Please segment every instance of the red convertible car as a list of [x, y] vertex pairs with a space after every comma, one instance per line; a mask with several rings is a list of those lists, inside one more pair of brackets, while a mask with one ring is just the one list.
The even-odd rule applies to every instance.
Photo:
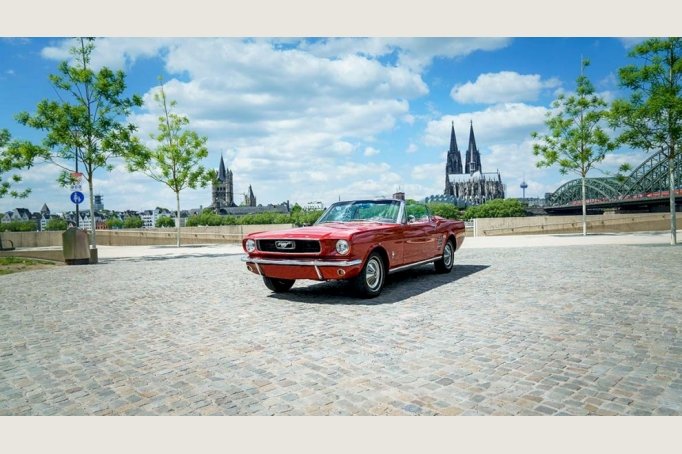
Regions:
[[465, 231], [464, 223], [430, 215], [426, 205], [409, 203], [396, 199], [340, 201], [330, 206], [313, 226], [248, 234], [243, 240], [243, 247], [247, 254], [242, 260], [246, 263], [247, 269], [262, 276], [266, 287], [275, 292], [284, 292], [289, 290], [297, 279], [325, 280], [350, 280], [360, 295], [369, 298], [378, 296], [383, 288], [387, 274], [413, 266], [434, 262], [436, 272], [449, 273], [453, 267], [455, 251], [459, 249], [464, 241]]

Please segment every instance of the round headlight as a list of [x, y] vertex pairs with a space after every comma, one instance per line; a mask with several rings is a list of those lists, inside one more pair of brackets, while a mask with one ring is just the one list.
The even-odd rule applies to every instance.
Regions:
[[338, 240], [336, 244], [336, 250], [339, 254], [344, 255], [348, 254], [350, 250], [350, 246], [346, 240]]
[[246, 251], [250, 253], [256, 250], [256, 242], [252, 239], [248, 239], [245, 243], [245, 247]]

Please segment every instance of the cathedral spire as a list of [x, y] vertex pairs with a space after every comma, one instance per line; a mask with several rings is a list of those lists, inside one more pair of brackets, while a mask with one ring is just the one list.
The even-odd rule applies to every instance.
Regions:
[[477, 147], [473, 127], [473, 123], [471, 120], [470, 129], [469, 143], [466, 155], [465, 172], [471, 175], [476, 172], [482, 172], [482, 170], [479, 151]]
[[450, 147], [447, 154], [446, 170], [446, 174], [462, 174], [462, 164], [460, 151], [458, 150], [454, 128], [454, 122], [452, 122], [451, 130]]
[[451, 131], [450, 145], [449, 152], [451, 152], [455, 151], [459, 152], [457, 146], [456, 137], [454, 127], [454, 121], [452, 122]]

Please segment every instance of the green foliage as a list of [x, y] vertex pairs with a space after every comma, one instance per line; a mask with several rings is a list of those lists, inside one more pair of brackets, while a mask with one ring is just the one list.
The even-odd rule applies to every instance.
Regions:
[[[190, 188], [204, 187], [210, 182], [214, 181], [217, 177], [214, 171], [208, 171], [199, 163], [208, 156], [208, 150], [206, 146], [207, 138], [201, 137], [194, 131], [187, 129], [190, 122], [187, 117], [173, 112], [176, 102], [168, 99], [165, 93], [163, 83], [161, 79], [160, 90], [154, 94], [154, 99], [162, 110], [162, 115], [158, 117], [158, 134], [152, 134], [151, 138], [157, 141], [157, 146], [153, 149], [143, 148], [139, 150], [133, 150], [125, 155], [129, 171], [140, 171], [154, 180], [167, 186], [176, 194], [176, 210], [180, 213], [180, 193], [183, 189]], [[180, 226], [177, 225], [177, 246], [180, 246]]]
[[677, 227], [674, 190], [675, 185], [675, 162], [682, 146], [682, 37], [649, 39], [633, 47], [628, 55], [639, 60], [640, 65], [628, 65], [619, 70], [620, 85], [631, 90], [630, 99], [618, 99], [612, 104], [611, 117], [612, 126], [619, 128], [622, 132], [618, 139], [622, 143], [636, 148], [659, 151], [667, 158], [669, 169], [670, 207], [671, 220], [670, 222], [671, 244], [677, 244]]
[[211, 180], [206, 169], [199, 164], [209, 154], [206, 146], [207, 138], [201, 137], [195, 132], [186, 128], [190, 123], [188, 117], [172, 112], [177, 103], [168, 99], [165, 93], [163, 83], [161, 83], [159, 91], [154, 94], [154, 99], [162, 111], [162, 115], [158, 117], [158, 133], [150, 136], [158, 143], [155, 149], [145, 149], [124, 154], [130, 171], [140, 171], [151, 178], [166, 185], [176, 194], [187, 188], [205, 187]]
[[188, 227], [203, 226], [216, 226], [223, 225], [223, 217], [209, 210], [205, 210], [200, 214], [191, 216], [187, 219], [186, 224]]
[[538, 141], [533, 144], [533, 154], [539, 158], [537, 167], [550, 167], [558, 164], [559, 170], [562, 174], [574, 172], [584, 178], [593, 166], [604, 160], [606, 154], [613, 151], [616, 147], [616, 143], [607, 135], [602, 126], [606, 119], [608, 111], [606, 102], [596, 94], [593, 86], [589, 80], [583, 73], [583, 69], [590, 63], [584, 59], [581, 63], [581, 74], [576, 81], [576, 93], [569, 96], [562, 94], [552, 103], [553, 110], [548, 113], [545, 123], [549, 131], [547, 135], [541, 135], [536, 132], [532, 132], [532, 137]]
[[21, 177], [17, 174], [10, 175], [8, 180], [3, 180], [3, 174], [12, 170], [20, 169], [24, 167], [28, 167], [30, 164], [21, 153], [16, 152], [17, 142], [11, 143], [11, 137], [10, 132], [5, 129], [0, 129], [0, 198], [9, 195], [16, 198], [26, 198], [30, 192], [30, 188], [20, 192], [11, 188], [16, 184], [21, 182]]
[[124, 222], [121, 220], [115, 217], [111, 217], [106, 220], [105, 223], [108, 229], [120, 229], [124, 227]]
[[12, 221], [8, 223], [0, 223], [0, 231], [17, 232], [22, 232], [37, 231], [37, 226], [36, 221], [30, 220], [28, 221]]
[[[75, 46], [70, 49], [72, 60], [59, 63], [57, 74], [51, 74], [49, 78], [59, 101], [43, 100], [38, 103], [35, 114], [21, 112], [15, 117], [22, 125], [46, 132], [45, 138], [39, 145], [23, 142], [11, 148], [26, 160], [32, 162], [37, 158], [42, 158], [62, 168], [63, 172], [58, 180], [63, 186], [72, 182], [70, 173], [75, 170], [76, 159], [81, 165], [80, 169], [88, 183], [91, 200], [90, 215], [94, 220], [93, 186], [94, 173], [98, 169], [111, 170], [110, 158], [140, 151], [142, 147], [134, 134], [136, 127], [122, 122], [129, 114], [132, 108], [142, 106], [142, 100], [139, 96], [125, 97], [125, 73], [104, 67], [95, 72], [91, 65], [91, 57], [95, 47], [93, 38], [77, 38]], [[96, 246], [95, 229], [91, 229], [91, 245]]]
[[630, 99], [617, 99], [612, 105], [611, 118], [613, 127], [623, 128], [618, 140], [635, 148], [660, 151], [669, 159], [673, 159], [682, 146], [682, 38], [659, 38], [649, 39], [633, 47], [629, 53], [630, 57], [640, 59], [640, 65], [628, 65], [619, 70], [620, 85], [631, 90]]
[[455, 206], [451, 204], [445, 203], [431, 203], [427, 205], [432, 215], [439, 216], [448, 219], [452, 219], [456, 220], [461, 218], [460, 210]]
[[468, 207], [465, 211], [463, 217], [466, 220], [470, 220], [476, 218], [516, 217], [520, 217], [525, 216], [525, 211], [521, 202], [515, 199], [493, 199], [481, 205]]
[[67, 228], [67, 224], [66, 220], [59, 218], [52, 218], [47, 221], [45, 228], [45, 230], [50, 231], [57, 231], [66, 230]]
[[198, 215], [189, 216], [186, 226], [208, 226], [231, 225], [286, 224], [294, 224], [299, 226], [306, 225], [312, 225], [322, 214], [322, 210], [310, 211], [301, 210], [287, 214], [267, 212], [263, 213], [255, 213], [242, 216], [221, 216], [209, 210], [204, 210], [204, 212]]
[[143, 220], [138, 216], [128, 216], [123, 222], [123, 227], [129, 229], [138, 228], [142, 228], [144, 224]]
[[172, 218], [168, 216], [161, 216], [157, 218], [155, 223], [155, 227], [159, 228], [170, 227], [175, 227], [175, 220]]

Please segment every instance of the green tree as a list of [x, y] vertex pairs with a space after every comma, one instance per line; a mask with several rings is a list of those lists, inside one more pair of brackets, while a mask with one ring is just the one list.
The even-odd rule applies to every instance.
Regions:
[[126, 154], [129, 170], [134, 171], [140, 171], [154, 180], [167, 185], [176, 195], [176, 220], [175, 224], [177, 228], [176, 245], [180, 247], [180, 193], [183, 189], [190, 188], [195, 189], [199, 186], [205, 187], [214, 176], [198, 163], [209, 155], [206, 147], [207, 137], [201, 137], [195, 132], [188, 129], [189, 119], [185, 116], [174, 113], [172, 109], [176, 106], [176, 102], [167, 100], [162, 82], [159, 90], [153, 97], [162, 110], [162, 115], [158, 119], [158, 134], [151, 135], [158, 143], [155, 149], [146, 149], [142, 152], [135, 152]]
[[464, 213], [463, 218], [467, 220], [478, 218], [513, 217], [520, 217], [525, 216], [525, 210], [521, 202], [515, 199], [493, 199], [481, 205], [468, 207]]
[[19, 232], [37, 231], [37, 225], [35, 221], [31, 220], [28, 221], [12, 221], [8, 223], [0, 223], [0, 231]]
[[124, 227], [124, 225], [123, 221], [115, 217], [109, 217], [105, 222], [106, 225], [108, 229], [120, 229]]
[[175, 220], [172, 218], [168, 216], [161, 216], [157, 218], [155, 223], [155, 227], [160, 228], [171, 227], [175, 227]]
[[433, 215], [439, 216], [448, 219], [460, 219], [460, 212], [457, 207], [451, 204], [447, 203], [431, 203], [427, 205], [430, 212]]
[[130, 216], [125, 218], [123, 222], [123, 227], [128, 229], [141, 228], [143, 227], [144, 223], [140, 216]]
[[602, 126], [607, 119], [608, 107], [603, 98], [597, 95], [591, 82], [584, 74], [584, 70], [590, 63], [584, 58], [581, 62], [581, 73], [576, 82], [576, 93], [569, 96], [562, 94], [552, 103], [553, 110], [548, 113], [545, 123], [549, 130], [549, 134], [543, 135], [533, 132], [532, 137], [539, 141], [533, 144], [533, 153], [541, 159], [535, 164], [539, 167], [547, 167], [558, 165], [561, 174], [576, 173], [580, 176], [582, 184], [582, 234], [587, 235], [586, 204], [586, 178], [590, 170], [616, 148], [616, 144], [604, 130]]
[[52, 218], [47, 221], [46, 225], [45, 230], [50, 231], [57, 231], [66, 230], [67, 228], [67, 224], [66, 220], [59, 218]]
[[659, 151], [668, 159], [671, 225], [671, 245], [677, 244], [676, 232], [675, 185], [676, 162], [682, 145], [682, 37], [649, 39], [637, 45], [629, 52], [629, 56], [638, 60], [638, 64], [627, 65], [619, 70], [620, 85], [631, 90], [630, 99], [618, 99], [612, 105], [612, 126], [623, 129], [618, 141], [636, 148]]
[[[121, 71], [113, 71], [104, 66], [96, 72], [92, 67], [91, 57], [95, 47], [93, 38], [76, 38], [76, 45], [71, 48], [72, 60], [60, 62], [57, 74], [51, 74], [49, 78], [58, 96], [58, 101], [40, 100], [34, 115], [23, 111], [16, 116], [19, 123], [46, 132], [46, 136], [40, 145], [25, 143], [18, 147], [25, 158], [32, 160], [39, 156], [63, 169], [59, 179], [60, 184], [65, 185], [75, 182], [71, 174], [77, 169], [83, 173], [88, 185], [90, 204], [90, 218], [95, 220], [94, 207], [94, 172], [99, 169], [111, 170], [110, 159], [126, 152], [134, 153], [142, 147], [134, 136], [135, 125], [121, 123], [134, 107], [143, 105], [140, 96], [125, 97], [125, 74]], [[91, 247], [96, 248], [96, 237], [94, 227], [91, 231]]]
[[11, 144], [11, 133], [5, 129], [0, 129], [0, 199], [7, 195], [17, 198], [26, 198], [29, 194], [31, 189], [26, 189], [20, 192], [12, 188], [13, 185], [21, 182], [21, 177], [17, 174], [10, 175], [8, 180], [3, 180], [3, 175], [8, 172], [30, 166], [30, 164], [20, 153], [12, 153], [12, 149], [17, 146], [16, 142]]

